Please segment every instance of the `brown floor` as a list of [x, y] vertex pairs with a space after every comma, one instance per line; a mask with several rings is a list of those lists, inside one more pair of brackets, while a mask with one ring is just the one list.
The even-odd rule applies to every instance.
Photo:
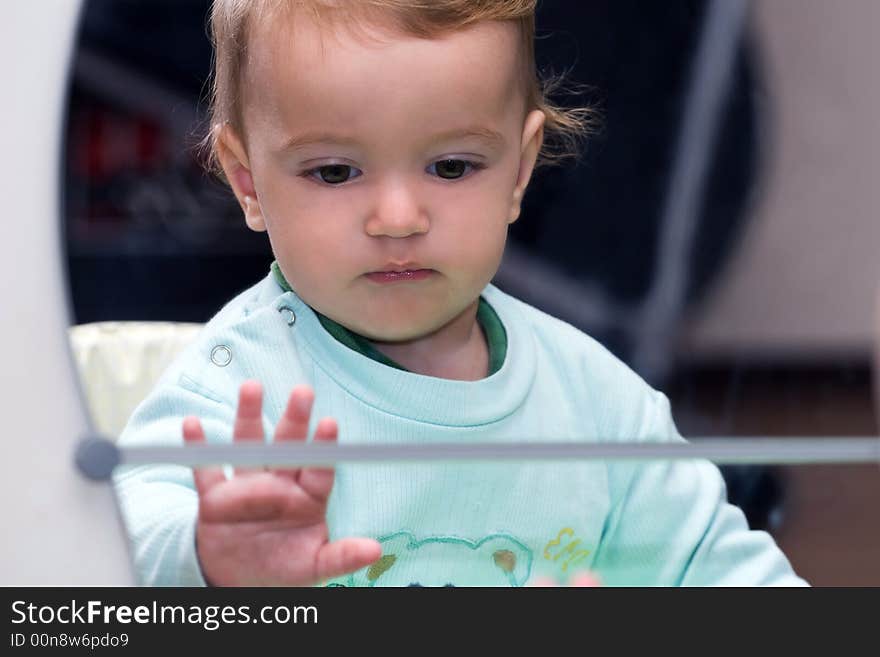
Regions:
[[[734, 372], [724, 367], [683, 372], [667, 389], [679, 428], [684, 436], [878, 436], [877, 419], [873, 408], [870, 374], [865, 366], [837, 366], [818, 369], [803, 370], [740, 367]], [[800, 575], [816, 586], [880, 586], [880, 467], [879, 463], [871, 465], [838, 465], [786, 466], [777, 470], [784, 492], [781, 521], [771, 532]]]

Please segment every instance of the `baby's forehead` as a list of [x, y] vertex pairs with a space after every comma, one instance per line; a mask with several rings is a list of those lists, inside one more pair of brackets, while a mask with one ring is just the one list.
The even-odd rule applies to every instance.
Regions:
[[479, 105], [468, 109], [486, 112], [501, 110], [523, 91], [518, 29], [514, 23], [497, 21], [477, 23], [467, 28], [426, 38], [405, 33], [390, 24], [363, 23], [359, 21], [322, 23], [305, 13], [295, 11], [284, 15], [283, 20], [261, 20], [250, 35], [248, 64], [243, 83], [250, 88], [247, 102], [313, 104], [317, 100], [352, 104], [373, 102], [369, 109], [379, 111], [409, 90], [420, 89], [428, 96], [441, 95], [458, 102], [458, 106]]

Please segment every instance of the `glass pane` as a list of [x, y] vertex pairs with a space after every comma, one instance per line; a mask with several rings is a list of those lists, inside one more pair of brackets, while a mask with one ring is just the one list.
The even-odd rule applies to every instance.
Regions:
[[[336, 46], [357, 56], [312, 61], [308, 40], [263, 39], [299, 69], [250, 71], [258, 120], [231, 125], [224, 142], [238, 198], [224, 181], [206, 173], [196, 145], [207, 136], [211, 44], [206, 38], [207, 0], [144, 3], [91, 0], [86, 5], [74, 71], [67, 139], [67, 253], [76, 325], [70, 331], [93, 419], [103, 432], [129, 446], [182, 445], [183, 417], [200, 416], [210, 442], [230, 442], [240, 383], [255, 378], [263, 384], [263, 415], [248, 431], [272, 434], [296, 385], [309, 385], [316, 395], [310, 430], [322, 416], [337, 418], [340, 444], [671, 443], [709, 439], [779, 439], [821, 437], [831, 442], [878, 435], [872, 392], [880, 238], [876, 195], [864, 172], [876, 170], [878, 94], [856, 74], [870, 63], [875, 7], [813, 7], [792, 13], [786, 3], [761, 3], [744, 23], [730, 12], [717, 20], [733, 47], [708, 52], [701, 41], [722, 3], [688, 0], [651, 8], [641, 3], [542, 3], [537, 12], [536, 63], [542, 77], [565, 69], [572, 92], [549, 97], [560, 108], [590, 108], [591, 135], [580, 143], [581, 157], [534, 170], [517, 217], [509, 216], [531, 114], [507, 120], [513, 103], [491, 102], [504, 143], [474, 136], [437, 142], [434, 134], [475, 126], [511, 49], [499, 46], [488, 70], [371, 48], [343, 30]], [[874, 559], [880, 540], [871, 509], [880, 487], [877, 464], [726, 463], [715, 467], [660, 458], [646, 463], [515, 459], [498, 462], [342, 464], [327, 518], [331, 538], [354, 534], [381, 541], [390, 557], [345, 582], [408, 584], [522, 584], [588, 567], [606, 584], [759, 583], [787, 557], [798, 575], [815, 585], [880, 584]], [[122, 487], [135, 541], [190, 547], [198, 498], [188, 468], [162, 464]], [[292, 150], [293, 133], [344, 131], [351, 142]], [[160, 574], [173, 584], [199, 570], [186, 550]], [[701, 63], [719, 61], [729, 85], [697, 85]], [[546, 157], [563, 145], [545, 104]], [[820, 31], [832, 17], [840, 32]], [[235, 127], [249, 137], [236, 146]]]

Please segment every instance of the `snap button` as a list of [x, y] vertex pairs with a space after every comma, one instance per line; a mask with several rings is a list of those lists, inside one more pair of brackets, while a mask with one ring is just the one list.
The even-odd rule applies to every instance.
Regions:
[[282, 306], [277, 309], [285, 318], [288, 326], [294, 325], [296, 321], [296, 316], [294, 312], [290, 307], [286, 306]]
[[225, 367], [231, 362], [232, 358], [231, 350], [226, 345], [218, 345], [211, 351], [211, 359], [214, 364], [220, 367]]

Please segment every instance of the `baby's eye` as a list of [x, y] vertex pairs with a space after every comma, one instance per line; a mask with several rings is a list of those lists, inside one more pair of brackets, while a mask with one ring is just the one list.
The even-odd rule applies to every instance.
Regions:
[[449, 159], [439, 161], [431, 165], [428, 170], [441, 178], [449, 180], [453, 180], [461, 178], [471, 170], [482, 168], [482, 166], [476, 163], [459, 159]]
[[[306, 172], [306, 176], [313, 177], [318, 176], [322, 182], [332, 185], [339, 185], [359, 176], [362, 173], [357, 169], [349, 165], [336, 164], [321, 166]], [[353, 171], [358, 173], [353, 175]]]

